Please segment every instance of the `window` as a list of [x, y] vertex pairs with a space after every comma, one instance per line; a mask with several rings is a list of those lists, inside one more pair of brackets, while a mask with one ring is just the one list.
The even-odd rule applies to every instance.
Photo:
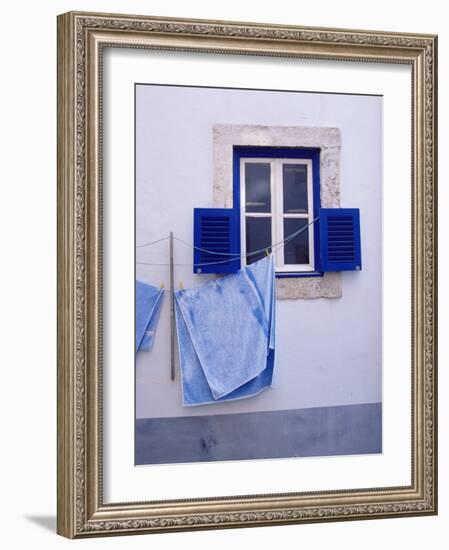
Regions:
[[[274, 252], [277, 278], [296, 278], [295, 284], [280, 284], [281, 294], [284, 298], [341, 296], [339, 279], [325, 275], [332, 272], [361, 270], [360, 212], [358, 208], [341, 208], [333, 204], [338, 193], [338, 154], [339, 134], [335, 129], [317, 128], [250, 127], [248, 135], [232, 126], [221, 127], [216, 139], [217, 149], [214, 156], [215, 177], [214, 182], [214, 200], [222, 205], [194, 208], [193, 217], [194, 242], [193, 269], [195, 274], [219, 273], [232, 273], [264, 256], [266, 249]], [[261, 133], [264, 141], [271, 142], [292, 137], [292, 130], [309, 142], [313, 139], [325, 144], [321, 147], [298, 148], [300, 147], [234, 145], [237, 131], [240, 143]], [[323, 173], [320, 173], [320, 158], [323, 154], [325, 161]], [[311, 277], [321, 277], [320, 281], [310, 281]], [[321, 206], [322, 190], [325, 207]]]
[[239, 147], [234, 150], [234, 171], [234, 196], [240, 212], [240, 236], [243, 266], [261, 259], [272, 246], [277, 276], [299, 275], [318, 275], [316, 260], [319, 246], [318, 225], [314, 220], [320, 209], [319, 184], [319, 149], [262, 147], [253, 148]]

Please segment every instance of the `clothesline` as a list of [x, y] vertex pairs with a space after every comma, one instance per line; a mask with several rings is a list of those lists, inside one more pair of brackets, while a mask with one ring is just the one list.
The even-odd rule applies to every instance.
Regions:
[[136, 248], [141, 248], [156, 244], [158, 243], [166, 240], [169, 239], [169, 236], [167, 236], [156, 240], [140, 245], [136, 245]]
[[[304, 231], [319, 219], [319, 215], [305, 226], [289, 235], [281, 241], [255, 251], [243, 255], [239, 253], [223, 253], [209, 250], [195, 246], [183, 240], [176, 237], [172, 238], [196, 250], [199, 250], [211, 254], [215, 254], [221, 256], [232, 256], [228, 259], [212, 262], [193, 264], [182, 264], [174, 263], [173, 266], [184, 267], [199, 267], [222, 264], [239, 260], [243, 257], [253, 256], [265, 252], [271, 249], [272, 252], [288, 243]], [[167, 266], [171, 264], [167, 263], [163, 263], [143, 262], [139, 261], [135, 262], [140, 265], [159, 266]], [[169, 238], [168, 236], [142, 245], [136, 246], [136, 248], [140, 248], [156, 244]]]

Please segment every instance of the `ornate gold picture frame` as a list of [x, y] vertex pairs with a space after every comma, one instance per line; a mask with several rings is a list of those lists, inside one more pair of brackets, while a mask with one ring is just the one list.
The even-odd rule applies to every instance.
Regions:
[[[70, 538], [126, 534], [225, 528], [342, 520], [428, 515], [437, 513], [437, 185], [437, 36], [430, 35], [351, 30], [123, 15], [71, 12], [58, 16], [58, 484], [57, 533]], [[103, 351], [103, 329], [105, 310], [103, 248], [104, 231], [103, 154], [103, 56], [107, 48], [144, 51], [199, 52], [206, 56], [236, 54], [249, 59], [258, 57], [319, 60], [331, 62], [374, 63], [408, 66], [411, 70], [411, 257], [410, 275], [411, 279], [411, 349], [409, 355], [401, 358], [410, 368], [410, 484], [384, 487], [363, 485], [359, 488], [312, 491], [229, 495], [185, 498], [181, 486], [178, 498], [155, 499], [149, 487], [146, 501], [110, 502], [105, 500], [104, 435], [103, 380], [106, 367]]]

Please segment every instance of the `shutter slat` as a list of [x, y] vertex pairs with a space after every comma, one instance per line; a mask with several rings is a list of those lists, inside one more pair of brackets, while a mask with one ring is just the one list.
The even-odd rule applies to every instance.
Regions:
[[[235, 209], [207, 208], [194, 208], [194, 244], [196, 248], [194, 251], [194, 273], [231, 273], [240, 269], [240, 247], [238, 217]], [[235, 253], [238, 256], [228, 256]]]
[[321, 268], [322, 272], [337, 271], [361, 270], [361, 257], [360, 218], [359, 209], [339, 209], [320, 209], [320, 236]]

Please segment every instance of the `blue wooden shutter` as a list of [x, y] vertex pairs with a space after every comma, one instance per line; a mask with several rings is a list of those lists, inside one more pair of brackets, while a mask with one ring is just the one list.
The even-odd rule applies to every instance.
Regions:
[[195, 247], [194, 252], [194, 273], [231, 273], [240, 269], [240, 250], [238, 218], [237, 209], [211, 208], [194, 208], [194, 243]]
[[334, 271], [344, 271], [361, 270], [361, 249], [360, 226], [360, 218], [359, 209], [336, 208], [334, 209], [320, 209], [320, 240], [321, 262], [321, 271], [325, 272]]

